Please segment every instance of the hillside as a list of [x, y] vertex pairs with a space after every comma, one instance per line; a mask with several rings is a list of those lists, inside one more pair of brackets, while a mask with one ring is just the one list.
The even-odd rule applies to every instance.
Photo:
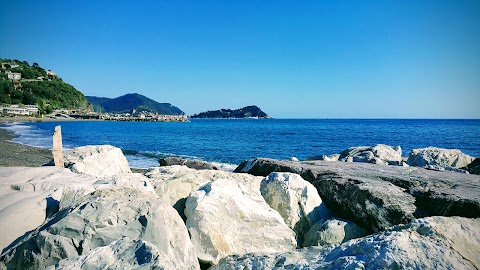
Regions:
[[53, 72], [47, 71], [38, 64], [34, 62], [32, 66], [26, 61], [4, 59], [0, 58], [1, 67], [0, 72], [0, 104], [14, 104], [37, 105], [39, 109], [40, 114], [50, 113], [55, 109], [79, 109], [90, 110], [89, 104], [84, 95], [73, 86], [65, 82]]
[[154, 113], [170, 115], [182, 115], [185, 113], [183, 111], [169, 103], [159, 103], [149, 98], [136, 93], [126, 94], [126, 95], [111, 99], [111, 98], [88, 96], [86, 98], [92, 105], [96, 112], [121, 113], [128, 113], [135, 109], [138, 111], [146, 111]]
[[252, 117], [257, 118], [271, 118], [257, 106], [248, 106], [243, 108], [235, 110], [227, 109], [223, 109], [212, 111], [202, 112], [191, 116], [190, 118], [248, 118]]

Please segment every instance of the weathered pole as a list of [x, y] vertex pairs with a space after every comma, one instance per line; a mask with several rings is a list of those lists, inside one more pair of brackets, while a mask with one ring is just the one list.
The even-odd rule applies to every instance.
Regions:
[[56, 167], [64, 167], [64, 159], [62, 149], [63, 148], [62, 143], [61, 126], [56, 126], [55, 129], [53, 136], [53, 155], [54, 163]]

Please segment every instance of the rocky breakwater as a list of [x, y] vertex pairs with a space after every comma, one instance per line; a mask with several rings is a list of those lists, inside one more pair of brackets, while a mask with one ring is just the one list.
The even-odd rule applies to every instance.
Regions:
[[353, 221], [360, 226], [372, 232], [377, 232], [394, 225], [409, 222], [415, 218], [434, 215], [449, 216], [480, 217], [480, 176], [447, 172], [432, 171], [414, 167], [386, 166], [381, 166], [373, 164], [317, 161], [295, 162], [260, 158], [243, 162], [235, 171], [260, 176], [266, 176], [273, 172], [286, 172], [297, 173], [315, 186], [326, 206], [337, 213], [342, 218]]
[[[478, 213], [478, 176], [446, 172], [431, 171], [413, 167], [383, 166], [373, 164], [317, 161], [306, 162], [257, 159], [243, 164], [236, 170], [249, 173], [232, 173], [219, 170], [198, 170], [179, 165], [149, 168], [144, 174], [132, 173], [123, 166], [124, 157], [113, 147], [89, 146], [65, 154], [65, 168], [52, 167], [32, 168], [0, 168], [0, 242], [2, 246], [0, 269], [195, 269], [211, 267], [215, 269], [244, 269], [363, 268], [372, 269], [405, 268], [480, 269], [480, 219], [459, 217], [421, 217], [433, 214], [460, 215], [476, 217]], [[93, 159], [99, 164], [90, 165]]]
[[382, 232], [361, 238], [351, 240], [340, 245], [331, 245], [323, 247], [310, 247], [282, 253], [253, 253], [240, 256], [229, 256], [221, 260], [211, 270], [228, 269], [242, 269], [246, 270], [263, 269], [473, 269], [480, 269], [480, 253], [479, 249], [480, 233], [480, 219], [471, 219], [459, 217], [430, 217], [428, 218], [418, 219], [408, 224], [395, 226]]
[[[180, 269], [200, 269], [196, 253], [183, 221], [175, 209], [157, 195], [148, 178], [140, 174], [127, 172], [115, 166], [117, 172], [113, 174], [111, 160], [115, 164], [121, 164], [124, 157], [111, 152], [105, 156], [105, 162], [89, 166], [89, 158], [80, 158], [75, 160], [75, 167], [64, 168], [52, 167], [30, 168], [0, 168], [0, 223], [2, 227], [0, 234], [0, 240], [2, 251], [0, 257], [0, 269], [124, 269], [141, 268]], [[99, 150], [98, 146], [89, 148]], [[86, 172], [77, 168], [86, 168]]]

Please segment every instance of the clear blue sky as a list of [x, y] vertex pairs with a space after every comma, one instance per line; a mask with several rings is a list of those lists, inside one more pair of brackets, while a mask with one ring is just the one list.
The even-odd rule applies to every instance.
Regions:
[[38, 62], [42, 66], [55, 72], [86, 95], [113, 97], [133, 92], [140, 93], [160, 102], [170, 102], [189, 114], [220, 108], [236, 108], [255, 104], [276, 118], [480, 118], [480, 0], [461, 0], [301, 1], [75, 1], [0, 1], [0, 57]]

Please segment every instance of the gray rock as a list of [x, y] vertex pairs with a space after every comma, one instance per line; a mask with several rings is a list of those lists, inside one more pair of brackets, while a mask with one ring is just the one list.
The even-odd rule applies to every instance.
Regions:
[[353, 221], [360, 226], [371, 231], [379, 231], [392, 225], [409, 222], [414, 217], [423, 217], [433, 215], [475, 217], [480, 217], [480, 176], [474, 175], [432, 171], [411, 167], [389, 166], [380, 166], [364, 163], [350, 163], [317, 161], [301, 162], [291, 162], [268, 159], [256, 159], [241, 163], [235, 172], [246, 172], [254, 175], [265, 176], [272, 172], [288, 172], [297, 173], [316, 187], [323, 201], [328, 208], [338, 213], [339, 217]]
[[132, 173], [128, 163], [128, 162], [120, 148], [109, 145], [96, 145], [94, 146], [84, 146], [75, 148], [69, 151], [64, 151], [64, 157], [65, 167], [76, 173], [86, 174], [94, 176], [111, 176], [124, 173]]
[[480, 263], [480, 219], [472, 219], [457, 217], [431, 217], [414, 221], [410, 224], [396, 226], [384, 232], [358, 239], [351, 240], [338, 246], [311, 247], [283, 253], [254, 253], [241, 256], [229, 256], [221, 260], [212, 270], [227, 269], [240, 269], [244, 270], [263, 269], [480, 269]]
[[429, 148], [413, 149], [410, 153], [407, 162], [408, 165], [412, 166], [421, 167], [425, 167], [429, 165], [434, 165], [445, 168], [447, 167], [460, 168], [465, 167], [471, 163], [474, 159], [474, 158], [461, 152], [460, 150], [456, 149], [447, 149], [431, 147], [427, 147]]
[[[74, 189], [64, 193], [61, 200], [60, 211], [38, 228], [27, 235], [14, 246], [1, 255], [0, 260], [8, 269], [21, 268], [43, 269], [55, 265], [64, 259], [75, 260], [82, 259], [79, 257], [96, 253], [95, 249], [108, 246], [114, 242], [128, 237], [134, 241], [140, 240], [148, 243], [148, 247], [157, 247], [151, 252], [163, 254], [162, 260], [156, 267], [160, 268], [172, 265], [178, 269], [200, 269], [194, 249], [182, 220], [176, 211], [169, 205], [157, 197], [155, 193], [142, 191], [135, 189], [114, 188], [96, 191], [83, 197], [83, 190]], [[133, 255], [130, 250], [130, 255], [120, 259], [131, 261], [117, 262], [127, 265], [135, 265], [139, 258]], [[138, 249], [143, 250], [140, 246], [134, 244]]]
[[167, 158], [163, 158], [159, 159], [159, 163], [161, 167], [162, 166], [183, 165], [193, 169], [202, 170], [218, 170], [220, 169], [216, 166], [210, 163], [198, 160], [191, 160], [175, 157], [165, 157]]
[[363, 237], [367, 235], [367, 231], [357, 226], [357, 225], [350, 221], [339, 219], [331, 218], [333, 219], [322, 220], [314, 224], [311, 228], [307, 233], [303, 245], [305, 247], [314, 246], [337, 245], [348, 241], [352, 239]]
[[480, 175], [480, 158], [476, 158], [475, 160], [468, 165], [467, 165], [466, 169], [467, 169], [469, 173], [473, 174]]
[[127, 237], [115, 241], [106, 246], [96, 248], [87, 255], [83, 255], [77, 258], [64, 259], [59, 261], [57, 269], [62, 270], [96, 269], [159, 269], [178, 269], [176, 263], [169, 258], [168, 255], [160, 251], [158, 247], [147, 241], [141, 240], [133, 240]]
[[379, 164], [387, 165], [389, 164], [396, 165], [403, 160], [401, 156], [402, 151], [400, 146], [391, 147], [387, 145], [379, 144], [372, 147], [365, 146], [353, 147], [347, 149], [341, 152], [339, 157], [339, 161], [354, 162], [359, 162]]

